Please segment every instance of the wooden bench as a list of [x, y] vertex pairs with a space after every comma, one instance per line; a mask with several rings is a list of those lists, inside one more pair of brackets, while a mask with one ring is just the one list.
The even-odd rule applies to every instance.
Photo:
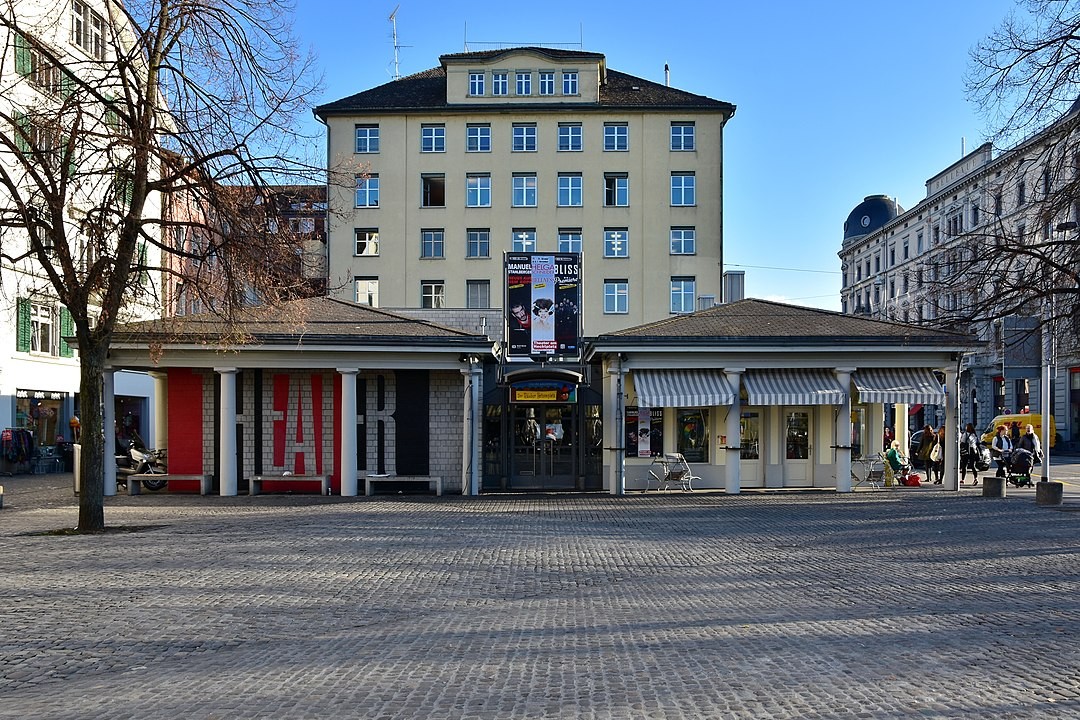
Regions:
[[376, 474], [364, 474], [365, 491], [365, 495], [370, 496], [374, 494], [374, 485], [381, 483], [416, 482], [428, 482], [429, 488], [433, 488], [437, 496], [442, 496], [442, 478], [439, 476], [408, 476]]
[[319, 483], [319, 494], [324, 495], [330, 495], [330, 475], [276, 475], [270, 476], [259, 475], [249, 478], [249, 496], [263, 494], [263, 482], [284, 483]]
[[126, 482], [128, 495], [140, 495], [142, 491], [142, 484], [145, 479], [165, 479], [166, 483], [173, 481], [198, 481], [201, 495], [207, 495], [211, 494], [213, 475], [181, 474], [158, 474], [135, 474], [127, 476], [123, 481], [118, 477], [118, 482]]

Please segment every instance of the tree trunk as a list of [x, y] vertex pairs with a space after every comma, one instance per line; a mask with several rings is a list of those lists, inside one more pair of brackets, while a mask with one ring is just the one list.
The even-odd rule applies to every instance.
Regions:
[[104, 463], [114, 458], [104, 458], [104, 432], [114, 432], [115, 428], [103, 428], [103, 387], [102, 380], [107, 347], [106, 342], [96, 343], [92, 341], [80, 347], [80, 407], [82, 412], [79, 512], [77, 531], [85, 534], [104, 531]]

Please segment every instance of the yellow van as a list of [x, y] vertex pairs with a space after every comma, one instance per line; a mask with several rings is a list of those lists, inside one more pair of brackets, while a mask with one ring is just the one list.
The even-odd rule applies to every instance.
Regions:
[[[1040, 413], [1028, 413], [1024, 414], [1012, 414], [996, 416], [984, 430], [981, 437], [983, 443], [989, 444], [996, 433], [996, 428], [1000, 425], [1004, 425], [1009, 428], [1011, 440], [1011, 427], [1013, 422], [1018, 423], [1021, 435], [1025, 433], [1026, 425], [1031, 424], [1036, 435], [1042, 440], [1042, 419]], [[1050, 421], [1050, 448], [1054, 447], [1056, 439], [1056, 424], [1052, 415]]]

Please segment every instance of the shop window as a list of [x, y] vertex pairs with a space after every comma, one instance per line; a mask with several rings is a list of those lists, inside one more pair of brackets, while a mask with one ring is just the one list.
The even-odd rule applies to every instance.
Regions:
[[676, 451], [682, 454], [688, 462], [708, 462], [708, 441], [709, 435], [706, 412], [698, 408], [693, 409], [678, 409], [676, 413]]
[[760, 414], [756, 412], [742, 412], [740, 418], [740, 433], [741, 441], [740, 460], [760, 460]]

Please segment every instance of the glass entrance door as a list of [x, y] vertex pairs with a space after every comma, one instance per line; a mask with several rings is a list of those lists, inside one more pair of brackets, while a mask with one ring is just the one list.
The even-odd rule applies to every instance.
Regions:
[[577, 436], [574, 420], [574, 405], [539, 404], [523, 405], [512, 405], [512, 446], [510, 474], [510, 490], [573, 490], [576, 486], [576, 463], [575, 440]]
[[785, 431], [784, 483], [786, 487], [794, 486], [799, 487], [812, 485], [810, 458], [812, 454], [810, 414], [809, 408], [794, 408], [788, 407], [784, 409]]

